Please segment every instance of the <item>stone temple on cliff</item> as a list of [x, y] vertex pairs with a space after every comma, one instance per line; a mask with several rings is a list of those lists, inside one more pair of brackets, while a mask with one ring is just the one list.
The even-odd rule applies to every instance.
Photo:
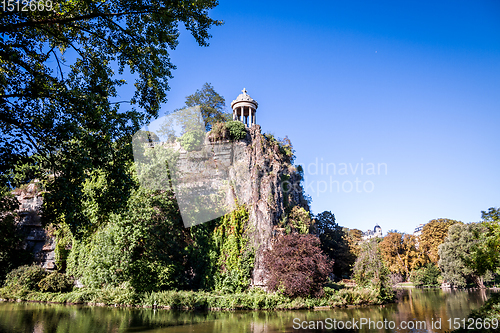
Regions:
[[231, 106], [233, 113], [233, 120], [238, 120], [244, 123], [247, 127], [251, 127], [256, 124], [256, 111], [259, 104], [247, 94], [247, 90], [244, 88], [241, 93], [236, 99], [232, 101]]

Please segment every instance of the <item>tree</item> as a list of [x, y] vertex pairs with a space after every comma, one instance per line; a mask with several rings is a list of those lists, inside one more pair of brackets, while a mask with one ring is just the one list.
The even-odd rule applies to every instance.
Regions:
[[479, 270], [475, 266], [471, 264], [472, 255], [476, 245], [479, 241], [479, 235], [487, 231], [486, 227], [479, 223], [473, 223], [467, 224], [457, 223], [450, 226], [445, 242], [439, 246], [438, 254], [440, 258], [438, 264], [442, 271], [443, 279], [458, 287], [464, 287], [469, 283], [474, 283], [481, 288], [484, 288], [484, 283], [485, 271]]
[[[131, 161], [130, 137], [143, 124], [158, 114], [161, 103], [165, 102], [169, 79], [175, 66], [170, 62], [168, 51], [178, 45], [179, 23], [183, 23], [200, 45], [207, 46], [209, 27], [222, 24], [208, 17], [208, 10], [218, 5], [216, 0], [146, 2], [78, 0], [69, 2], [52, 1], [53, 10], [14, 12], [0, 16], [0, 31], [3, 37], [0, 43], [0, 135], [3, 139], [0, 144], [0, 174], [9, 175], [5, 180], [12, 188], [16, 168], [27, 165], [38, 168], [37, 176], [48, 182], [45, 212], [54, 220], [63, 219], [76, 231], [79, 227], [74, 225], [81, 217], [82, 186], [92, 169], [99, 168], [105, 172], [108, 183], [115, 203], [124, 202], [121, 195], [130, 193], [129, 180], [119, 176]], [[118, 88], [126, 83], [118, 76], [128, 71], [136, 75], [135, 92], [129, 101], [118, 100]], [[132, 106], [125, 110], [120, 109], [120, 105], [128, 103]]]
[[315, 216], [315, 228], [321, 243], [321, 250], [333, 261], [333, 273], [339, 278], [351, 276], [352, 269], [355, 259], [355, 255], [351, 252], [347, 236], [342, 227], [335, 222], [335, 216], [329, 211], [325, 211]]
[[412, 269], [425, 263], [422, 259], [422, 255], [420, 255], [416, 248], [415, 237], [412, 235], [391, 231], [390, 231], [379, 244], [384, 261], [391, 272], [403, 275], [407, 280], [410, 276], [410, 273]]
[[478, 234], [477, 236], [479, 240], [473, 247], [470, 259], [466, 261], [467, 265], [479, 273], [479, 275], [483, 275], [489, 272], [495, 273], [500, 267], [500, 210], [496, 208], [489, 208], [488, 212], [482, 210], [482, 216], [483, 220], [481, 224], [487, 231]]
[[448, 234], [448, 230], [450, 226], [456, 223], [461, 223], [461, 222], [449, 219], [443, 218], [432, 220], [425, 224], [422, 230], [422, 234], [420, 236], [418, 241], [419, 247], [429, 258], [432, 263], [437, 264], [439, 259], [438, 252], [438, 247], [443, 243], [445, 239]]
[[331, 272], [331, 265], [326, 255], [322, 253], [319, 240], [315, 235], [292, 234], [281, 236], [276, 240], [271, 249], [265, 251], [264, 260], [264, 265], [268, 273], [268, 286], [271, 291], [282, 290], [284, 294], [291, 297], [302, 296], [321, 296], [323, 292], [323, 285]]
[[439, 278], [441, 274], [439, 268], [435, 265], [431, 263], [427, 263], [425, 266], [418, 269], [416, 269], [411, 272], [410, 281], [416, 286], [439, 286]]
[[353, 272], [354, 279], [358, 285], [365, 287], [371, 287], [378, 290], [381, 298], [391, 298], [392, 294], [388, 279], [389, 271], [385, 265], [376, 239], [372, 239], [365, 242], [361, 243], [359, 256], [358, 256], [354, 265]]
[[225, 99], [215, 91], [213, 86], [209, 83], [205, 83], [200, 91], [199, 89], [193, 94], [186, 97], [186, 101], [185, 103], [187, 107], [194, 107], [199, 105], [201, 108], [201, 113], [205, 122], [206, 131], [210, 131], [214, 124], [218, 122], [224, 122], [229, 119], [224, 111], [225, 105]]
[[357, 229], [349, 229], [347, 230], [349, 249], [350, 247], [350, 252], [356, 257], [357, 257], [360, 251], [360, 247], [359, 245], [362, 241], [362, 237], [363, 233], [361, 230]]

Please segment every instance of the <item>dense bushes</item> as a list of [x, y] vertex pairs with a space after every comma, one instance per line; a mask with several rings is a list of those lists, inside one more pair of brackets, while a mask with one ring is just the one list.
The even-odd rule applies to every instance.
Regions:
[[49, 273], [43, 268], [37, 265], [33, 265], [29, 266], [25, 265], [26, 266], [21, 266], [7, 274], [5, 285], [8, 288], [16, 290], [20, 289], [36, 291], [53, 292], [67, 292], [72, 290], [73, 286], [73, 279], [62, 273], [56, 272]]
[[438, 267], [431, 263], [428, 263], [427, 265], [418, 269], [412, 270], [410, 277], [410, 281], [416, 286], [440, 286], [440, 281], [441, 273]]
[[132, 193], [127, 206], [127, 210], [120, 214], [112, 214], [109, 218], [109, 222], [102, 226], [89, 238], [74, 242], [72, 250], [68, 258], [68, 274], [80, 280], [84, 285], [94, 288], [100, 288], [104, 286], [119, 286], [126, 281], [139, 291], [150, 291], [186, 287], [185, 260], [185, 254], [187, 231], [183, 226], [172, 191], [156, 192], [140, 189]]
[[64, 274], [57, 272], [53, 272], [48, 275], [39, 282], [38, 286], [41, 291], [48, 292], [67, 292], [73, 290], [73, 283], [74, 283], [73, 279]]
[[321, 250], [319, 239], [312, 235], [289, 234], [291, 235], [280, 236], [272, 246], [272, 249], [265, 251], [264, 264], [268, 272], [268, 285], [269, 289], [274, 291], [279, 290], [289, 297], [306, 296], [321, 296], [323, 293], [323, 285], [331, 272], [331, 264]]
[[185, 133], [179, 138], [179, 141], [183, 149], [184, 149], [189, 152], [189, 151], [200, 150], [203, 143], [205, 137], [205, 133], [203, 131], [197, 130], [193, 130]]
[[30, 290], [39, 290], [38, 283], [47, 276], [47, 271], [41, 267], [36, 265], [32, 265], [30, 266], [26, 265], [17, 268], [7, 274], [6, 278], [5, 285], [9, 287], [21, 287]]
[[247, 133], [245, 124], [239, 121], [235, 121], [231, 120], [226, 122], [221, 122], [214, 124], [210, 132], [209, 137], [212, 142], [226, 140], [240, 140], [246, 137]]
[[239, 140], [245, 138], [247, 134], [245, 125], [242, 122], [238, 121], [229, 121], [225, 123], [225, 125], [229, 133], [230, 138], [235, 140]]

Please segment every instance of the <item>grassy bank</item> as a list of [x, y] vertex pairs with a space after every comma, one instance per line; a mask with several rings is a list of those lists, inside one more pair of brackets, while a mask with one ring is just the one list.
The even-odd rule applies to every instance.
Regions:
[[116, 288], [94, 289], [83, 288], [64, 293], [55, 293], [34, 291], [4, 287], [0, 289], [0, 298], [11, 301], [31, 301], [76, 304], [120, 306], [157, 307], [161, 308], [190, 310], [197, 309], [222, 310], [278, 310], [301, 309], [311, 309], [315, 307], [342, 307], [350, 305], [366, 305], [381, 304], [377, 290], [366, 288], [349, 288], [341, 289], [325, 288], [325, 295], [320, 298], [290, 298], [278, 293], [268, 293], [259, 289], [254, 289], [245, 293], [221, 294], [199, 291], [165, 291], [149, 293], [138, 293], [131, 289]]

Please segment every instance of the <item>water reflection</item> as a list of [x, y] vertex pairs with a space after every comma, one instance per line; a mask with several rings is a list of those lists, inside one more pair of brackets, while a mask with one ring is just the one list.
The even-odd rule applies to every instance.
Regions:
[[[0, 303], [0, 332], [18, 333], [31, 332], [39, 333], [62, 332], [78, 333], [83, 332], [136, 332], [175, 333], [243, 332], [260, 333], [283, 332], [316, 332], [329, 331], [326, 322], [357, 322], [359, 326], [364, 319], [374, 322], [384, 322], [395, 321], [395, 329], [369, 329], [366, 324], [363, 329], [351, 330], [334, 330], [338, 332], [448, 332], [448, 318], [466, 318], [470, 311], [482, 305], [488, 296], [488, 291], [462, 291], [431, 289], [426, 290], [409, 289], [400, 293], [399, 302], [380, 306], [326, 310], [322, 311], [275, 311], [207, 312], [178, 312], [162, 310], [122, 308], [109, 308], [29, 303]], [[425, 329], [396, 329], [401, 323], [420, 321], [425, 322]], [[293, 329], [301, 325], [305, 327], [318, 328], [323, 321], [323, 329]], [[432, 328], [440, 317], [441, 329]]]

